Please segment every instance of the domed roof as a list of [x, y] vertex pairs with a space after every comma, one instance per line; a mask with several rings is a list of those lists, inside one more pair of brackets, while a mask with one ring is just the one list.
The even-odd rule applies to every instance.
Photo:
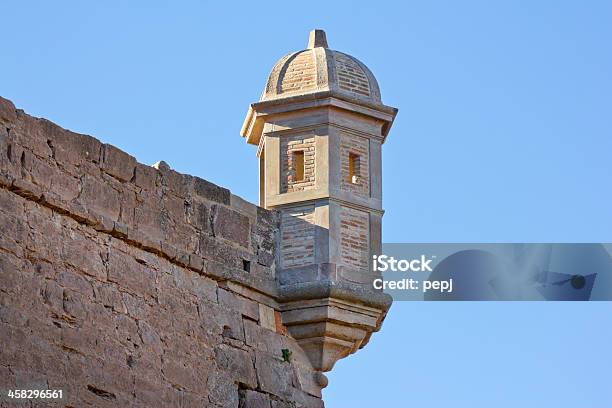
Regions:
[[259, 101], [265, 101], [325, 91], [329, 91], [376, 104], [382, 104], [379, 87], [374, 75], [362, 62], [351, 56], [328, 48], [325, 32], [321, 30], [313, 30], [310, 35], [307, 49], [287, 54], [276, 63], [270, 74], [265, 88]]

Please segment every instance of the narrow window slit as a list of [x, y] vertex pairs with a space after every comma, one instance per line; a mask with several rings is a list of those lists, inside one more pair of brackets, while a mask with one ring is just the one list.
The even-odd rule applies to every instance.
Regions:
[[360, 182], [360, 156], [353, 153], [349, 153], [349, 181], [350, 183], [357, 184]]
[[304, 157], [304, 151], [294, 151], [293, 154], [293, 163], [295, 178], [294, 182], [299, 182], [304, 181], [304, 175], [305, 171], [304, 166], [305, 166]]

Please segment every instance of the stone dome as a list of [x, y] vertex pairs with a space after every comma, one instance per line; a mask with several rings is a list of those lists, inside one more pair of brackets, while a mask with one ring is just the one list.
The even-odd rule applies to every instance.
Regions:
[[379, 87], [374, 75], [362, 62], [351, 56], [328, 48], [325, 32], [321, 30], [313, 30], [310, 35], [307, 49], [287, 54], [276, 63], [270, 74], [260, 101], [266, 101], [299, 95], [310, 94], [325, 91], [376, 104], [382, 104]]

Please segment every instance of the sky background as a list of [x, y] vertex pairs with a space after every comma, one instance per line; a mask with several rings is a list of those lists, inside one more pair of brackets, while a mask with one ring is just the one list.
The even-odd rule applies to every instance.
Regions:
[[[378, 78], [384, 102], [400, 110], [383, 150], [385, 242], [612, 242], [612, 52], [612, 1], [331, 1], [223, 2], [194, 1], [100, 2], [34, 1], [6, 2], [1, 6], [3, 41], [0, 50], [0, 93], [30, 114], [47, 118], [66, 128], [95, 136], [134, 155], [139, 161], [150, 164], [163, 159], [176, 170], [208, 179], [251, 201], [257, 202], [258, 180], [255, 150], [238, 135], [249, 104], [258, 100], [271, 67], [284, 53], [306, 48], [309, 29], [325, 28], [330, 46], [363, 60]], [[364, 350], [337, 363], [324, 394], [328, 408], [385, 407], [453, 408], [612, 407], [612, 389], [609, 382], [612, 369], [612, 303], [394, 303], [382, 329]]]

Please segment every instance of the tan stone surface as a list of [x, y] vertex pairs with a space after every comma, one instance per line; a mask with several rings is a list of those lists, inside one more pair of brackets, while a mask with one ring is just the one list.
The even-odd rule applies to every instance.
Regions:
[[[310, 32], [308, 49], [288, 54], [279, 60], [270, 74], [260, 101], [250, 106], [241, 131], [247, 142], [258, 146], [257, 154], [260, 161], [260, 201], [269, 209], [277, 209], [281, 214], [279, 257], [276, 274], [281, 291], [292, 301], [280, 303], [282, 323], [303, 349], [316, 370], [330, 371], [336, 361], [354, 352], [367, 343], [372, 332], [379, 330], [390, 303], [389, 297], [372, 289], [372, 280], [379, 276], [370, 269], [371, 255], [379, 253], [381, 247], [382, 189], [382, 146], [398, 110], [382, 104], [376, 79], [364, 64], [349, 55], [329, 49], [325, 33], [321, 29]], [[366, 304], [375, 308], [365, 310]]]
[[283, 57], [274, 65], [261, 98], [262, 101], [283, 98], [298, 94], [305, 94], [333, 90], [354, 97], [377, 103], [381, 101], [379, 86], [374, 76], [366, 66], [354, 57], [329, 48], [325, 34], [322, 30], [313, 30], [310, 36], [307, 49], [288, 54]]

